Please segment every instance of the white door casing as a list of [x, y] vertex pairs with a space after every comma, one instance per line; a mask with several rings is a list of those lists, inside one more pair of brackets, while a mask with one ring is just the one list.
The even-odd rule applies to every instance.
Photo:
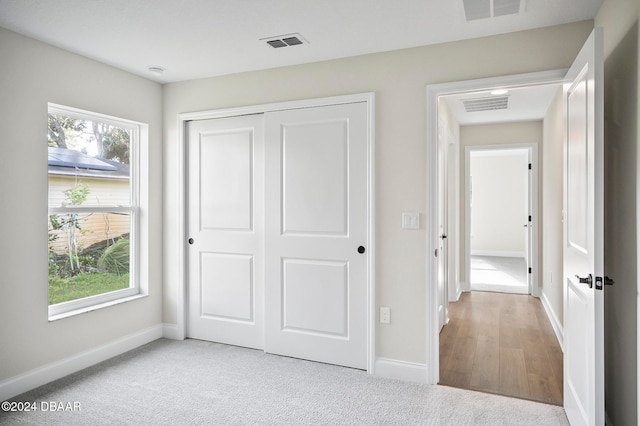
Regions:
[[564, 368], [564, 407], [571, 425], [601, 425], [605, 423], [604, 408], [604, 293], [603, 289], [604, 273], [604, 142], [602, 31], [597, 27], [590, 36], [567, 74], [567, 83], [564, 94], [565, 101], [564, 188]]
[[263, 173], [264, 161], [263, 115], [193, 121], [188, 123], [188, 250], [189, 302], [188, 337], [254, 348], [263, 349], [263, 292], [264, 232], [263, 227], [264, 205]]
[[534, 230], [537, 234], [537, 229], [534, 229], [532, 220], [533, 218], [533, 201], [534, 195], [533, 180], [533, 163], [531, 150], [529, 150], [528, 159], [529, 168], [527, 174], [527, 187], [528, 191], [527, 202], [527, 211], [528, 217], [524, 219], [525, 235], [525, 257], [527, 269], [527, 283], [528, 293], [538, 297], [533, 290], [533, 275], [532, 273], [534, 268], [533, 261], [533, 248]]
[[[266, 114], [266, 241], [265, 352], [365, 369], [367, 365], [367, 302], [368, 298], [367, 275], [369, 258], [368, 221], [367, 107], [365, 102], [332, 106], [272, 112]], [[359, 253], [360, 245], [366, 251]]]

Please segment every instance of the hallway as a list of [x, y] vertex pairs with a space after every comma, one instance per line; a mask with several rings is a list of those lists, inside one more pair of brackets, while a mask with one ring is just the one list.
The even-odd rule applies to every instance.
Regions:
[[461, 388], [482, 391], [560, 405], [563, 401], [563, 354], [540, 300], [528, 295], [482, 292], [464, 292], [458, 302], [449, 303], [449, 323], [444, 326], [440, 334], [440, 384]]

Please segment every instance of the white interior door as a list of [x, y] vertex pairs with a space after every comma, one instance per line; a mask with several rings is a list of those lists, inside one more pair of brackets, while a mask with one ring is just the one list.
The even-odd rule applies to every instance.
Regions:
[[566, 130], [564, 183], [565, 189], [564, 214], [564, 289], [565, 293], [564, 324], [564, 406], [571, 425], [604, 425], [604, 334], [603, 279], [604, 275], [603, 202], [603, 87], [602, 32], [596, 28], [589, 38], [567, 74], [568, 83], [565, 89], [565, 126]]
[[437, 253], [434, 254], [438, 257], [438, 291], [439, 297], [438, 306], [439, 330], [447, 323], [448, 292], [448, 260], [449, 256], [448, 243], [448, 140], [448, 132], [444, 124], [440, 122], [439, 126], [438, 149], [438, 206], [439, 204], [438, 217], [439, 241]]
[[248, 116], [188, 122], [188, 282], [188, 337], [254, 348], [263, 348], [264, 231], [263, 227], [264, 211], [263, 165], [264, 160], [263, 115]]
[[267, 352], [363, 369], [367, 369], [367, 273], [368, 253], [367, 108], [365, 103], [349, 104], [266, 113], [265, 130], [267, 145], [266, 180], [266, 241], [265, 348]]

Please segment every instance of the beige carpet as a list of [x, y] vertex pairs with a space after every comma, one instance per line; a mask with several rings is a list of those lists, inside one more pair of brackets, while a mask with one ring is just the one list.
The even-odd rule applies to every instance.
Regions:
[[[14, 398], [13, 401], [34, 403], [38, 410], [34, 412], [0, 412], [0, 424], [5, 425], [491, 425], [568, 425], [563, 408], [533, 402], [438, 386], [421, 385], [373, 377], [362, 371], [267, 354], [259, 351], [194, 340], [178, 341], [161, 339], [142, 347]], [[72, 411], [42, 411], [50, 406], [68, 408]]]

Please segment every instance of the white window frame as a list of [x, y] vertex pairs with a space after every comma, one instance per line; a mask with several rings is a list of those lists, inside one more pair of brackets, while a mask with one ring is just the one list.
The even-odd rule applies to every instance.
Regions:
[[[149, 263], [145, 259], [141, 259], [141, 253], [148, 253], [147, 245], [140, 236], [148, 234], [146, 220], [141, 220], [142, 212], [146, 210], [148, 195], [148, 179], [142, 179], [148, 163], [148, 125], [143, 123], [70, 107], [48, 103], [48, 113], [76, 118], [85, 120], [96, 121], [131, 130], [129, 153], [130, 157], [130, 204], [125, 206], [121, 205], [79, 206], [53, 207], [48, 205], [48, 215], [66, 213], [127, 213], [130, 218], [130, 265], [129, 274], [130, 284], [128, 288], [68, 301], [48, 306], [48, 316], [51, 321], [102, 308], [143, 297], [148, 294], [148, 285], [145, 274], [141, 270], [140, 265]], [[141, 245], [147, 249], [141, 250]]]

